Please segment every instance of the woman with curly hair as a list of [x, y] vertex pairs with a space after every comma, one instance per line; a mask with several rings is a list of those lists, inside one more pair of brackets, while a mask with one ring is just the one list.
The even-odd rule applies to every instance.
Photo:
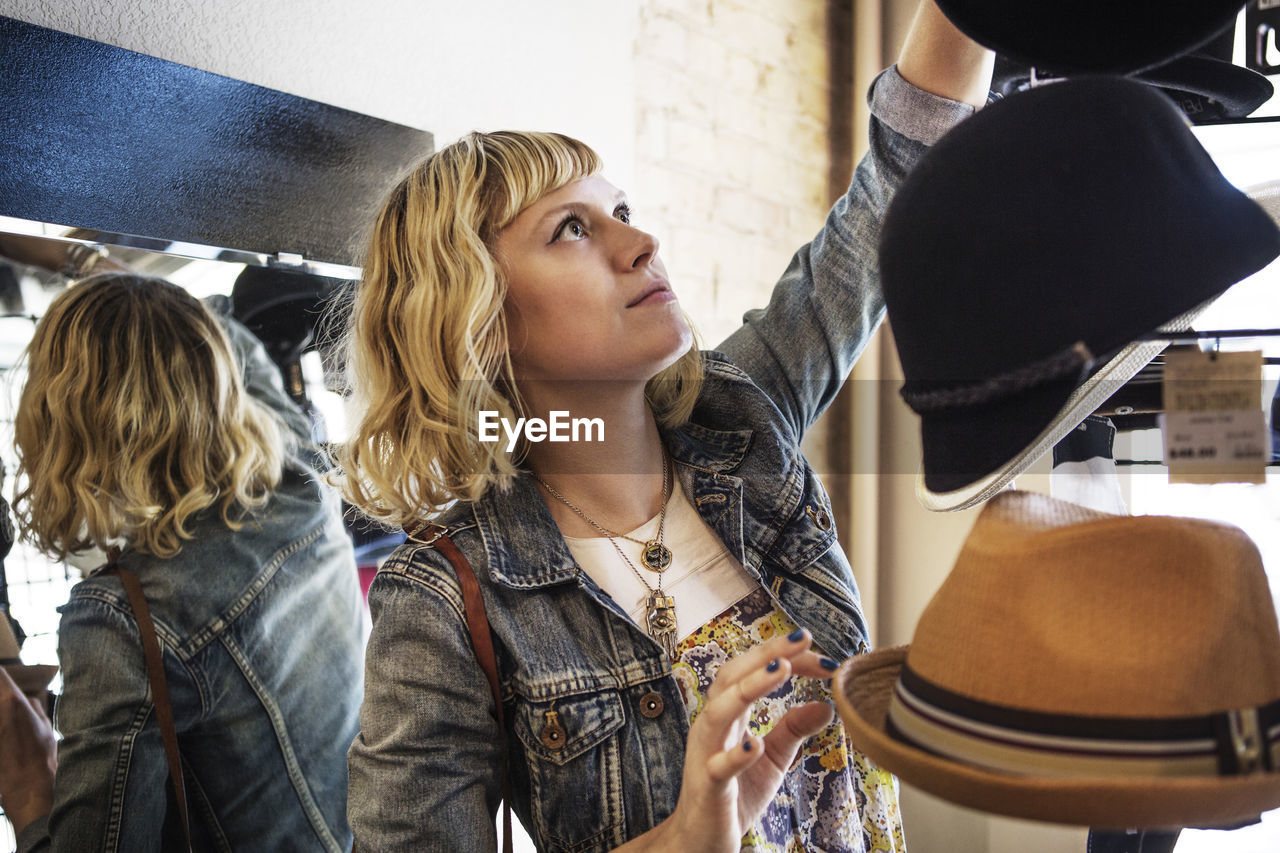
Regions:
[[[800, 439], [837, 392], [884, 311], [875, 273], [878, 224], [892, 192], [927, 146], [986, 99], [992, 56], [963, 36], [928, 2], [922, 7], [898, 67], [882, 73], [871, 91], [872, 149], [815, 239], [797, 252], [770, 300], [714, 351], [700, 351], [668, 280], [655, 237], [633, 226], [626, 196], [601, 176], [598, 156], [583, 143], [554, 133], [474, 133], [428, 158], [394, 189], [376, 221], [352, 318], [352, 387], [364, 410], [341, 459], [346, 497], [372, 515], [413, 532], [384, 565], [369, 590], [373, 619], [360, 733], [350, 751], [350, 815], [358, 849], [479, 850], [494, 846], [494, 817], [507, 775], [509, 802], [542, 850], [902, 850], [895, 781], [851, 749], [828, 703], [834, 660], [867, 650], [868, 635], [850, 565], [836, 543], [826, 492], [799, 450]], [[496, 655], [498, 709], [466, 624], [464, 594], [441, 534], [465, 557], [477, 579]], [[558, 419], [591, 429], [591, 441], [546, 441]]]
[[345, 752], [354, 734], [361, 675], [362, 614], [352, 551], [306, 420], [285, 395], [276, 369], [257, 340], [234, 320], [214, 314], [183, 289], [161, 280], [116, 272], [91, 277], [58, 294], [39, 323], [25, 356], [27, 374], [14, 423], [19, 463], [15, 511], [23, 534], [53, 559], [77, 559], [100, 550], [113, 556], [74, 587], [61, 612], [58, 653], [64, 682], [55, 717], [62, 736], [54, 761], [51, 735], [9, 682], [0, 693], [5, 744], [0, 747], [0, 793], [19, 838], [18, 850], [171, 850], [186, 846], [165, 795], [168, 769], [137, 620], [116, 567], [136, 575], [159, 636], [194, 844], [198, 849], [347, 850]]

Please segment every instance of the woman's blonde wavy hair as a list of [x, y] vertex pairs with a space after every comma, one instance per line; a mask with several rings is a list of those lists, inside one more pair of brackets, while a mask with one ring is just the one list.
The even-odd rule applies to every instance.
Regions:
[[58, 560], [94, 545], [104, 550], [122, 540], [136, 549], [165, 558], [175, 556], [192, 536], [185, 525], [193, 514], [217, 502], [227, 527], [239, 530], [244, 513], [263, 505], [280, 480], [284, 453], [282, 430], [273, 412], [247, 395], [228, 338], [215, 317], [189, 293], [163, 280], [115, 273], [90, 277], [58, 295], [39, 324], [24, 355], [28, 371], [14, 423], [19, 465], [15, 512], [27, 539]]
[[[478, 412], [487, 409], [512, 420], [524, 413], [510, 358], [503, 306], [508, 286], [493, 252], [497, 236], [524, 209], [552, 190], [600, 172], [601, 160], [591, 148], [571, 137], [550, 133], [504, 131], [470, 134], [422, 161], [392, 190], [375, 222], [348, 330], [349, 378], [360, 419], [338, 457], [343, 472], [336, 478], [347, 500], [379, 520], [398, 526], [436, 515], [456, 499], [474, 500], [492, 486], [508, 488], [529, 448], [524, 439], [509, 453], [505, 442], [481, 443], [476, 434]], [[703, 369], [696, 339], [693, 347], [646, 383], [645, 394], [660, 425], [676, 426], [688, 420], [701, 385]]]

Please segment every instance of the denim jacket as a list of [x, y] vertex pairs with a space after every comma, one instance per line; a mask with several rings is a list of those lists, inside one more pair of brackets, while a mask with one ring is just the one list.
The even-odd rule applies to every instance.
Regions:
[[[493, 489], [476, 501], [454, 505], [441, 520], [477, 576], [493, 634], [507, 731], [498, 732], [490, 690], [470, 643], [456, 574], [437, 549], [409, 542], [391, 556], [373, 582], [369, 595], [373, 618], [360, 732], [350, 752], [350, 817], [359, 850], [493, 850], [505, 736], [513, 808], [542, 850], [579, 852], [612, 849], [670, 816], [679, 797], [688, 724], [680, 695], [662, 648], [578, 567], [530, 476], [524, 474], [505, 492]], [[884, 311], [874, 268], [879, 221], [893, 190], [923, 149], [973, 108], [925, 93], [907, 83], [891, 68], [872, 86], [872, 149], [817, 237], [796, 254], [764, 310], [755, 309], [717, 351], [705, 351], [706, 380], [689, 423], [660, 433], [685, 492], [706, 523], [794, 621], [808, 628], [825, 653], [840, 659], [867, 650], [867, 631], [850, 565], [836, 541], [827, 494], [798, 446], [803, 434], [834, 397]], [[561, 737], [542, 736], [553, 719], [564, 730]]]
[[[139, 577], [157, 631], [173, 708], [196, 850], [349, 850], [352, 838], [346, 819], [346, 752], [354, 736], [361, 693], [363, 617], [351, 544], [343, 527], [336, 496], [317, 480], [320, 456], [311, 449], [309, 423], [284, 394], [278, 371], [248, 330], [227, 319], [228, 331], [246, 372], [249, 391], [280, 414], [299, 443], [269, 504], [250, 515], [241, 531], [227, 529], [216, 506], [197, 514], [189, 525], [195, 536], [170, 560], [125, 549], [119, 563]], [[167, 767], [136, 624], [119, 578], [93, 574], [75, 586], [61, 612], [58, 653], [64, 681], [54, 720], [61, 733], [52, 812], [23, 831], [18, 850], [153, 851], [180, 849], [180, 825], [166, 808]]]

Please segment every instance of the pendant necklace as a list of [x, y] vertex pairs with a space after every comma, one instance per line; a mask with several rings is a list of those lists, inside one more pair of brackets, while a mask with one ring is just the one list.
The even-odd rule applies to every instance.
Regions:
[[642, 546], [641, 561], [646, 568], [660, 574], [670, 566], [673, 558], [671, 550], [664, 545], [665, 514], [670, 494], [670, 484], [668, 478], [667, 458], [664, 449], [663, 458], [663, 499], [660, 511], [659, 527], [656, 535], [653, 539], [642, 541], [626, 535], [609, 530], [588, 519], [587, 520], [608, 536], [622, 538]]
[[[619, 555], [649, 592], [646, 602], [646, 631], [650, 637], [660, 644], [671, 661], [675, 661], [676, 625], [674, 598], [662, 590], [662, 574], [672, 564], [672, 554], [663, 541], [666, 508], [670, 494], [671, 480], [665, 448], [663, 454], [663, 496], [658, 533], [654, 539], [643, 541], [612, 532], [598, 523], [538, 476], [533, 477], [550, 493], [607, 537]], [[658, 574], [658, 587], [652, 587], [618, 544], [615, 538], [623, 538], [643, 546], [642, 561], [646, 568]]]

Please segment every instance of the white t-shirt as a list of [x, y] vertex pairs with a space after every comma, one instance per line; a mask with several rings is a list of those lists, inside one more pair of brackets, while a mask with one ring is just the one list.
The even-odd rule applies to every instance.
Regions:
[[[672, 564], [662, 575], [662, 590], [674, 599], [678, 641], [686, 637], [760, 586], [703, 520], [686, 496], [678, 478], [673, 478], [674, 487], [668, 503], [663, 542], [672, 552]], [[565, 537], [569, 549], [582, 569], [642, 627], [645, 623], [646, 602], [650, 592], [621, 558], [608, 538], [602, 536], [591, 538]], [[660, 575], [645, 567], [641, 559], [642, 545], [619, 537], [614, 540], [632, 562], [650, 586], [656, 589]], [[656, 516], [626, 535], [644, 542], [657, 534], [660, 516]]]

